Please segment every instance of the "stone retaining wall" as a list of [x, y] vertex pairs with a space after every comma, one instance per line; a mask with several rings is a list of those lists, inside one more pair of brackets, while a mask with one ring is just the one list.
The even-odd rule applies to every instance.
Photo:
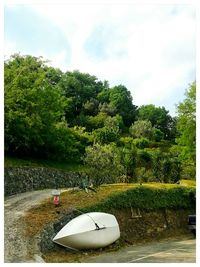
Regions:
[[41, 167], [6, 167], [4, 171], [4, 192], [5, 196], [7, 196], [19, 193], [35, 190], [40, 190], [48, 188], [61, 188], [74, 187], [80, 184], [82, 178], [84, 174], [76, 172], [65, 172], [60, 170], [52, 169]]

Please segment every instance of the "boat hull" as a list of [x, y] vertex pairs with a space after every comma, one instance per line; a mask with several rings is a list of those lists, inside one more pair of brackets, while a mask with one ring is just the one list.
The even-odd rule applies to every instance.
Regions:
[[93, 213], [87, 213], [77, 217], [64, 226], [53, 239], [54, 242], [68, 248], [77, 249], [94, 249], [104, 247], [109, 245], [116, 241], [120, 237], [120, 233], [119, 226], [116, 219], [113, 215], [105, 213], [99, 213], [95, 212]]

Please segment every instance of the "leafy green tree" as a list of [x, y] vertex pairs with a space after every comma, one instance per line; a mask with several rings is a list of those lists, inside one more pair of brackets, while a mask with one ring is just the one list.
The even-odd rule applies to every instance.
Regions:
[[172, 183], [177, 183], [179, 180], [180, 182], [182, 169], [181, 162], [178, 158], [179, 157], [171, 157], [171, 166], [170, 181]]
[[124, 179], [121, 180], [124, 182], [137, 182], [136, 170], [137, 160], [137, 148], [134, 141], [136, 140], [131, 137], [127, 136], [125, 137], [121, 137], [119, 141], [117, 142], [119, 149], [121, 157], [121, 163], [123, 167], [123, 173]]
[[115, 107], [114, 107], [109, 103], [104, 102], [99, 104], [99, 109], [100, 113], [105, 113], [110, 116], [112, 116], [116, 115], [117, 112]]
[[94, 98], [90, 98], [90, 100], [87, 100], [83, 105], [83, 110], [84, 114], [92, 116], [96, 116], [98, 112], [98, 108], [99, 104], [98, 100]]
[[141, 137], [143, 138], [136, 138], [134, 139], [134, 143], [137, 148], [142, 149], [149, 147], [150, 143], [149, 139], [145, 138]]
[[119, 143], [119, 146], [123, 146], [121, 147], [126, 146], [131, 147], [133, 145], [134, 147], [135, 143], [135, 139], [133, 139], [133, 138], [129, 136], [124, 136], [126, 137], [121, 137], [118, 143]]
[[106, 144], [113, 142], [114, 142], [118, 141], [120, 136], [119, 129], [118, 127], [111, 127], [105, 126], [102, 128], [100, 128], [93, 131], [94, 141], [95, 143]]
[[125, 182], [129, 182], [128, 183], [137, 181], [136, 172], [136, 166], [137, 154], [137, 150], [133, 143], [127, 143], [125, 146], [120, 148], [120, 152], [121, 158], [120, 162], [123, 167], [123, 174], [125, 177]]
[[159, 148], [152, 153], [152, 157], [153, 161], [152, 162], [153, 164], [152, 168], [154, 177], [155, 177], [156, 181], [167, 183], [175, 183], [179, 181], [180, 179], [181, 169], [181, 165], [180, 161], [177, 156], [171, 153], [161, 152]]
[[132, 124], [129, 130], [129, 131], [133, 137], [138, 138], [144, 137], [150, 139], [151, 139], [152, 135], [152, 126], [150, 121], [144, 120], [138, 120], [140, 121], [135, 121], [134, 124]]
[[40, 150], [40, 155], [41, 153], [44, 158], [49, 158], [54, 160], [57, 161], [61, 160], [60, 161], [64, 160], [67, 162], [80, 162], [82, 157], [85, 152], [85, 144], [87, 141], [82, 136], [82, 140], [81, 138], [78, 134], [73, 128], [69, 128], [64, 122], [59, 122], [52, 128], [51, 133], [50, 131], [46, 137], [46, 138], [45, 142], [43, 146]]
[[104, 127], [96, 129], [93, 133], [94, 137], [94, 141], [97, 143], [103, 144], [107, 144], [111, 142], [115, 142], [119, 140], [121, 131], [124, 127], [123, 121], [121, 116], [119, 115], [117, 115], [114, 117], [107, 116], [104, 122]]
[[156, 141], [156, 142], [160, 142], [164, 137], [164, 135], [162, 131], [158, 129], [153, 127], [152, 130], [152, 139]]
[[109, 116], [105, 113], [99, 113], [95, 116], [89, 116], [87, 117], [87, 121], [85, 122], [85, 126], [88, 131], [92, 131], [92, 130], [104, 127], [105, 122], [106, 120]]
[[98, 186], [105, 183], [112, 183], [116, 182], [118, 177], [120, 176], [123, 169], [123, 168], [120, 162], [120, 156], [116, 147], [117, 146], [111, 145], [106, 145], [94, 144], [93, 146], [89, 146], [86, 148], [86, 152], [84, 160], [85, 164], [90, 167], [89, 168], [88, 174], [91, 180], [95, 186]]
[[110, 94], [110, 89], [108, 85], [107, 87], [102, 90], [102, 91], [98, 93], [97, 98], [101, 104], [107, 103], [107, 104], [111, 101], [109, 100]]
[[46, 77], [48, 81], [49, 84], [56, 85], [61, 81], [63, 73], [62, 72], [60, 69], [55, 68], [44, 65], [43, 67], [46, 72]]
[[118, 113], [116, 116], [112, 117], [108, 116], [110, 117], [107, 117], [104, 123], [104, 126], [117, 129], [120, 131], [121, 131], [125, 128], [124, 123], [122, 117], [122, 115], [121, 117]]
[[113, 109], [115, 109], [118, 114], [122, 116], [125, 126], [130, 127], [130, 126], [135, 120], [136, 115], [137, 111], [136, 112], [137, 108], [132, 102], [132, 97], [130, 92], [126, 87], [122, 85], [118, 85], [110, 89], [109, 99], [110, 105]]
[[66, 112], [66, 119], [71, 123], [69, 124], [73, 124], [73, 119], [77, 116], [79, 116], [83, 111], [83, 113], [88, 111], [89, 113], [93, 111], [96, 115], [97, 104], [98, 106], [97, 95], [104, 89], [104, 85], [105, 84], [100, 81], [98, 81], [96, 77], [91, 75], [87, 73], [82, 73], [76, 70], [77, 71], [70, 72], [66, 72], [66, 73], [62, 75], [62, 79], [59, 81], [59, 85], [62, 89], [66, 98], [68, 98], [72, 99], [72, 101], [73, 105], [71, 105], [72, 109], [71, 110], [71, 114], [73, 114], [73, 117], [68, 117]]
[[148, 178], [150, 178], [146, 175], [148, 170], [150, 170], [152, 166], [152, 159], [151, 154], [147, 151], [143, 149], [138, 149], [137, 154], [137, 167], [139, 167], [140, 171], [140, 177], [138, 177], [141, 183], [142, 182], [148, 182]]
[[177, 120], [177, 128], [179, 135], [176, 140], [181, 149], [181, 153], [183, 158], [188, 159], [190, 159], [195, 162], [196, 154], [196, 84], [194, 81], [194, 83], [190, 85], [189, 89], [186, 91], [185, 96], [186, 97], [184, 101], [177, 106], [178, 117]]
[[138, 110], [138, 119], [141, 120], [147, 120], [151, 122], [152, 126], [153, 127], [159, 129], [164, 134], [164, 138], [168, 140], [173, 140], [175, 137], [175, 121], [168, 113], [170, 112], [163, 107], [154, 107], [156, 106], [151, 104], [149, 105], [145, 105], [141, 106]]
[[64, 111], [65, 111], [65, 118], [67, 119], [68, 123], [74, 118], [74, 112], [73, 114], [74, 108], [74, 101], [73, 97], [66, 97], [65, 99], [65, 103], [66, 103]]
[[4, 72], [5, 76], [5, 148], [6, 152], [24, 155], [29, 154], [39, 154], [44, 146], [49, 137], [54, 131], [57, 123], [62, 120], [64, 113], [65, 101], [59, 88], [53, 81], [55, 79], [49, 77], [52, 69], [49, 70], [42, 59], [30, 56], [21, 56], [17, 54], [5, 62]]
[[162, 178], [163, 172], [162, 165], [163, 155], [161, 151], [159, 150], [161, 149], [159, 149], [155, 150], [152, 154], [152, 161], [153, 159], [152, 164], [153, 162], [152, 167], [152, 171], [155, 178], [156, 182], [162, 182]]

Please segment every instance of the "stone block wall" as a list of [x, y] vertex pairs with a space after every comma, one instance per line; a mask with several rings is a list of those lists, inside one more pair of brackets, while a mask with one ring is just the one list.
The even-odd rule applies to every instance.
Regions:
[[67, 172], [55, 169], [51, 169], [42, 167], [6, 167], [4, 171], [4, 192], [5, 196], [13, 195], [19, 193], [35, 190], [40, 190], [48, 188], [63, 188], [74, 187], [79, 185], [84, 174], [76, 172]]

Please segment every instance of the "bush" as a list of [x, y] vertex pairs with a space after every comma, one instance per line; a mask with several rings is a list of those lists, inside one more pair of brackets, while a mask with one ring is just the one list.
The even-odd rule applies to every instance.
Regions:
[[155, 128], [153, 128], [153, 135], [152, 133], [153, 137], [152, 135], [153, 140], [157, 141], [155, 142], [160, 142], [164, 137], [164, 133], [159, 129]]
[[184, 187], [178, 186], [170, 189], [166, 188], [162, 189], [152, 188], [154, 189], [143, 186], [138, 186], [138, 187], [122, 192], [113, 194], [97, 205], [92, 207], [92, 210], [101, 211], [110, 211], [111, 208], [120, 209], [124, 209], [132, 207], [134, 208], [138, 208], [146, 210], [167, 209], [190, 209], [194, 210], [196, 207], [196, 203], [195, 199], [196, 189], [189, 187]]
[[88, 174], [90, 178], [90, 179], [95, 186], [98, 186], [104, 183], [112, 183], [116, 182], [117, 177], [121, 175], [122, 174], [123, 166], [121, 165], [119, 152], [115, 145], [105, 145], [95, 144], [92, 146], [88, 146], [86, 149], [86, 154], [84, 160], [84, 161], [88, 167], [89, 165], [89, 170]]
[[150, 121], [146, 120], [139, 120], [134, 122], [129, 129], [130, 133], [133, 137], [139, 138], [144, 137], [150, 139], [151, 139], [153, 131], [152, 133], [152, 125]]
[[150, 143], [148, 139], [146, 138], [137, 138], [135, 139], [134, 140], [134, 144], [135, 144], [137, 148], [143, 149], [149, 147], [149, 143]]
[[119, 129], [113, 128], [112, 128], [105, 126], [105, 127], [94, 130], [93, 133], [94, 139], [96, 143], [104, 144], [108, 144], [112, 142], [114, 142], [118, 140], [120, 136], [119, 133]]

